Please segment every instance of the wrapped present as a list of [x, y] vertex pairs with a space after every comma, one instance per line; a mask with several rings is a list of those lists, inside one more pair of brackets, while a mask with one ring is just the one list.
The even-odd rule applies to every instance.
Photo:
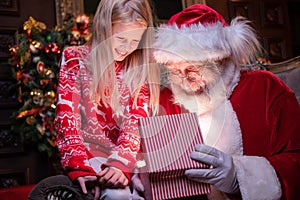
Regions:
[[191, 159], [189, 155], [193, 151], [196, 144], [203, 143], [203, 141], [197, 117], [195, 113], [185, 113], [183, 114], [157, 116], [139, 119], [139, 124], [140, 132], [142, 139], [142, 144], [143, 156], [146, 162], [146, 166], [142, 170], [142, 181], [146, 187], [146, 191], [145, 193], [146, 199], [166, 199], [181, 198], [191, 196], [195, 196], [210, 193], [210, 185], [189, 180], [184, 174], [185, 170], [196, 168], [206, 168], [209, 166], [196, 162]]

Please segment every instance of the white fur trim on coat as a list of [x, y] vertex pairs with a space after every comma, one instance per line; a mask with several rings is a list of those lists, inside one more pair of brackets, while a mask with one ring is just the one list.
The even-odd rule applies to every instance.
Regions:
[[[231, 96], [232, 92], [238, 83], [240, 78], [240, 70], [233, 63], [229, 62], [225, 66], [222, 76], [223, 81], [219, 82], [210, 90], [211, 94], [221, 94], [221, 96], [210, 95], [213, 107], [205, 107], [205, 101], [196, 96], [187, 96], [183, 93], [179, 93], [174, 90], [175, 103], [179, 104], [189, 111], [192, 112], [196, 112], [200, 117], [199, 121], [201, 130], [206, 144], [211, 145], [224, 152], [233, 156], [234, 163], [237, 174], [239, 185], [243, 200], [269, 200], [280, 199], [282, 194], [280, 182], [274, 169], [268, 161], [264, 157], [250, 156], [243, 155], [242, 134], [237, 116], [228, 98]], [[225, 194], [215, 188], [213, 188], [207, 198], [214, 200], [217, 199], [226, 199]], [[214, 139], [210, 139], [212, 134]]]
[[273, 200], [280, 199], [282, 195], [281, 186], [274, 169], [268, 161], [268, 160], [262, 157], [252, 156], [234, 156], [233, 159], [236, 169], [239, 185], [243, 200]]

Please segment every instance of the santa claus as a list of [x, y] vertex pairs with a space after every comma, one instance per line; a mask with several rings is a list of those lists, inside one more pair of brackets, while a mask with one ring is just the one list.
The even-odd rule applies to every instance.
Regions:
[[221, 15], [214, 10], [204, 5], [196, 4], [176, 14], [169, 20], [168, 24], [160, 26], [157, 31], [154, 56], [157, 62], [164, 64], [168, 71], [168, 83], [161, 93], [161, 113], [166, 114], [175, 114], [189, 112], [197, 113], [205, 144], [196, 146], [195, 151], [191, 153], [191, 159], [211, 165], [211, 169], [195, 169], [186, 171], [187, 177], [193, 180], [211, 184], [212, 188], [211, 193], [207, 195], [209, 199], [291, 199], [297, 199], [300, 195], [300, 108], [293, 92], [276, 76], [266, 71], [254, 70], [242, 70], [242, 66], [254, 62], [260, 52], [260, 44], [254, 31], [245, 18], [237, 17], [227, 24]]

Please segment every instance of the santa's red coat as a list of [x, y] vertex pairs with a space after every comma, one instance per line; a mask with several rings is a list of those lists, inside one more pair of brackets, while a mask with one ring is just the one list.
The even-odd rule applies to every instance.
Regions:
[[[300, 107], [292, 90], [287, 87], [278, 77], [271, 73], [266, 71], [242, 71], [240, 79], [231, 96], [230, 101], [239, 121], [242, 134], [243, 148], [243, 156], [264, 157], [275, 170], [282, 189], [282, 199], [297, 199], [300, 195]], [[172, 92], [167, 88], [162, 90], [160, 103], [166, 114], [175, 114], [183, 112], [181, 107], [172, 103]], [[256, 184], [254, 180], [253, 185], [252, 190], [259, 192], [262, 188], [255, 188]], [[265, 169], [256, 169], [260, 171]]]

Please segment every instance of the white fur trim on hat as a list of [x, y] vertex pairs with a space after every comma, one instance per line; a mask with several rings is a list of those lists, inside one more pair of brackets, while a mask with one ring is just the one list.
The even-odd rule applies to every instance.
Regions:
[[200, 23], [187, 26], [182, 26], [179, 28], [176, 24], [170, 25], [163, 25], [157, 29], [156, 41], [154, 45], [154, 58], [160, 63], [187, 61], [198, 61], [219, 60], [231, 56], [238, 62], [248, 63], [255, 55], [260, 46], [255, 33], [250, 25], [246, 24], [250, 21], [244, 20], [240, 17], [234, 18], [229, 26], [225, 26], [220, 21], [213, 24], [208, 24], [204, 25]]

